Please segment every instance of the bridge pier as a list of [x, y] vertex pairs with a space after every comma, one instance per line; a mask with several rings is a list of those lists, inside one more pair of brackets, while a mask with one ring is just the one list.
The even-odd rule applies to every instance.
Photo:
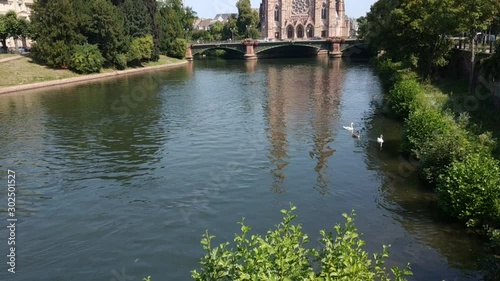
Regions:
[[188, 45], [186, 52], [186, 60], [191, 61], [193, 60], [192, 49], [191, 50], [192, 45]]
[[329, 53], [329, 57], [332, 58], [340, 58], [342, 57], [342, 53], [341, 49], [340, 42], [333, 42], [332, 44], [332, 48], [330, 52]]
[[244, 42], [244, 44], [246, 47], [246, 51], [244, 56], [245, 60], [256, 60], [257, 58], [257, 54], [256, 56], [254, 46], [256, 42], [257, 41], [247, 41], [249, 42]]

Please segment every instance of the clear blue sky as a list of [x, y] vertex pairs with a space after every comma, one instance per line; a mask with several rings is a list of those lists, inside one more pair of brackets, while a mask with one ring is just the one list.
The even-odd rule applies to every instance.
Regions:
[[[193, 8], [197, 13], [199, 17], [208, 18], [213, 18], [216, 14], [221, 13], [233, 13], [238, 12], [235, 5], [238, 0], [184, 0], [184, 4]], [[345, 0], [346, 10], [346, 14], [350, 17], [356, 18], [365, 15], [369, 10], [371, 5], [377, 1], [375, 0]], [[252, 7], [258, 8], [262, 0], [251, 0]]]

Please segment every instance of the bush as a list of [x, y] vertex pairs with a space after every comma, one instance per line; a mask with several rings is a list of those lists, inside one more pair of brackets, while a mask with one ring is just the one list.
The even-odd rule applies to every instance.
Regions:
[[417, 158], [421, 158], [421, 153], [422, 147], [433, 139], [435, 135], [444, 133], [452, 125], [453, 121], [452, 117], [446, 115], [437, 109], [429, 108], [420, 108], [411, 112], [404, 123], [404, 127], [403, 146], [404, 150], [415, 155]]
[[70, 63], [70, 68], [75, 72], [84, 74], [100, 72], [100, 71], [105, 60], [100, 51], [97, 45], [92, 45], [88, 44], [86, 45], [79, 45], [75, 46], [73, 55], [72, 55]]
[[482, 153], [473, 153], [466, 156], [463, 161], [455, 161], [450, 165], [438, 179], [437, 192], [439, 198], [438, 202], [441, 208], [451, 215], [462, 220], [467, 222], [468, 226], [478, 226], [482, 224], [493, 224], [498, 226], [500, 222], [500, 165], [498, 161], [494, 159], [489, 155]]
[[421, 172], [427, 182], [433, 185], [435, 184], [439, 176], [443, 173], [447, 166], [456, 161], [463, 160], [467, 154], [472, 152], [474, 148], [468, 138], [468, 132], [463, 128], [459, 126], [451, 120], [448, 121], [445, 127], [435, 134], [426, 142], [422, 143], [419, 154], [420, 160], [420, 166]]
[[147, 35], [139, 38], [134, 38], [131, 43], [127, 55], [127, 62], [133, 65], [140, 65], [142, 61], [147, 61], [151, 58], [154, 46], [153, 39], [151, 35]]
[[167, 55], [176, 58], [181, 59], [185, 57], [187, 50], [187, 43], [185, 39], [178, 38], [174, 40], [167, 52]]
[[127, 66], [127, 55], [125, 54], [117, 54], [114, 60], [114, 64], [116, 68], [116, 69], [121, 70], [125, 69]]
[[423, 94], [422, 88], [418, 82], [414, 80], [403, 80], [397, 82], [389, 93], [389, 97], [388, 99], [389, 105], [396, 116], [402, 119], [407, 118], [411, 110], [415, 107], [414, 103], [417, 96]]
[[[201, 241], [206, 254], [201, 260], [202, 268], [200, 272], [192, 270], [192, 277], [196, 280], [350, 280], [389, 280], [384, 263], [384, 258], [388, 257], [387, 247], [383, 247], [383, 253], [373, 255], [373, 262], [362, 248], [365, 243], [361, 240], [354, 223], [353, 215], [342, 214], [347, 219], [343, 228], [340, 224], [335, 226], [337, 236], [333, 239], [332, 234], [321, 231], [322, 241], [324, 248], [320, 251], [304, 248], [308, 241], [308, 236], [302, 232], [301, 224], [293, 226], [292, 222], [297, 216], [292, 214], [296, 207], [291, 206], [290, 211], [282, 210], [284, 220], [273, 230], [268, 231], [265, 237], [258, 235], [247, 236], [251, 228], [240, 222], [242, 235], [236, 235], [234, 239], [236, 249], [228, 249], [228, 242], [212, 248], [211, 242], [214, 236], [209, 235], [207, 231]], [[408, 266], [404, 271], [394, 267], [392, 271], [394, 275], [394, 280], [405, 280], [402, 275], [412, 275]], [[311, 258], [315, 258], [320, 264], [320, 272], [315, 272], [311, 263]]]
[[42, 63], [52, 68], [66, 68], [70, 65], [72, 50], [72, 46], [68, 46], [64, 41], [56, 41], [49, 44], [40, 45], [35, 43], [31, 50], [30, 55], [36, 62]]

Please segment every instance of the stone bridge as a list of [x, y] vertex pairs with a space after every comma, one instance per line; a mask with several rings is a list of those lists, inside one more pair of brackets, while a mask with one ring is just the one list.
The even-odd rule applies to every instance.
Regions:
[[284, 41], [262, 42], [251, 39], [246, 39], [240, 42], [223, 42], [200, 44], [192, 44], [188, 46], [186, 57], [188, 60], [192, 60], [194, 55], [210, 50], [219, 49], [234, 53], [249, 60], [255, 59], [286, 51], [294, 53], [299, 56], [303, 54], [327, 54], [333, 58], [338, 58], [344, 56], [355, 56], [366, 52], [367, 48], [367, 44], [362, 41], [354, 39], [334, 39], [330, 38], [325, 40], [296, 40]]

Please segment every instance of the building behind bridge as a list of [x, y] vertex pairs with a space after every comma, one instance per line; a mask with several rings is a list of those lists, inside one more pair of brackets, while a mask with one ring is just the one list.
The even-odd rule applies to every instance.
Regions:
[[297, 39], [317, 37], [349, 37], [351, 24], [349, 19], [345, 14], [345, 5], [344, 0], [262, 0], [260, 7], [260, 16], [262, 37], [268, 38], [285, 39]]

